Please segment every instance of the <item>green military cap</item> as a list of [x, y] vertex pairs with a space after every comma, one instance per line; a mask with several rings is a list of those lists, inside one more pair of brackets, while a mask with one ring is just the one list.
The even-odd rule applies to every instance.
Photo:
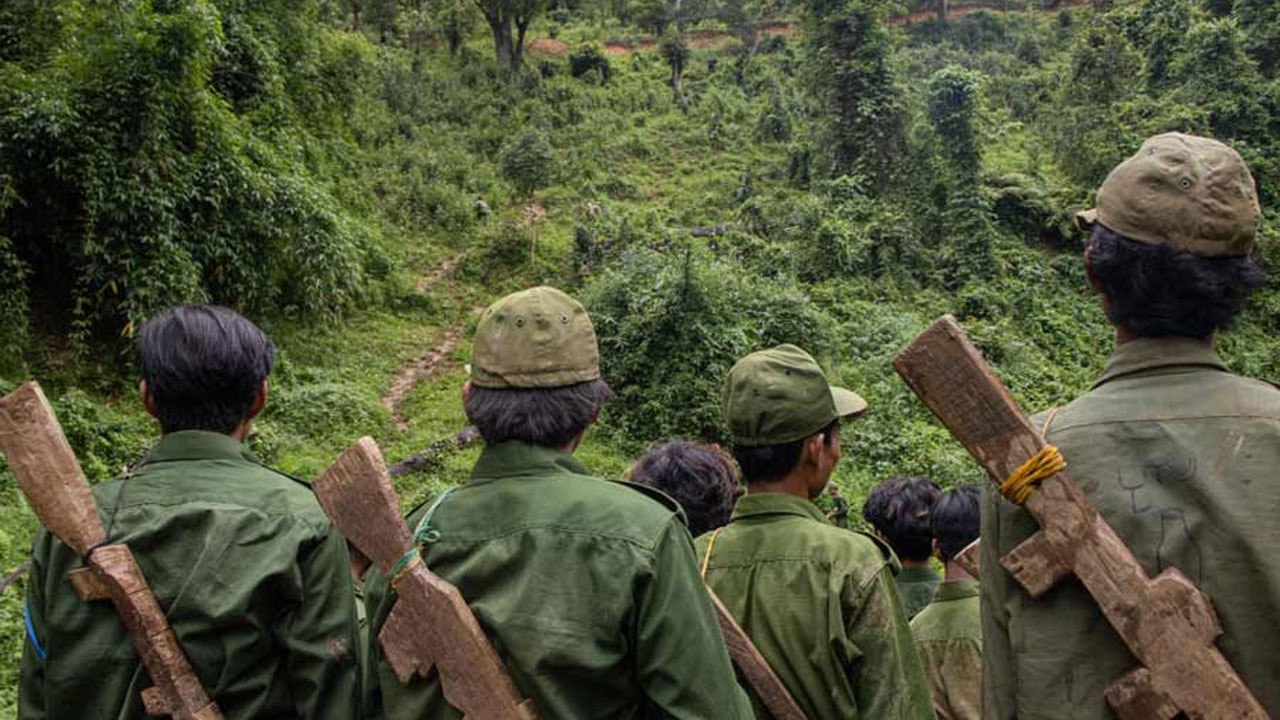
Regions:
[[852, 391], [830, 386], [817, 363], [807, 352], [793, 345], [783, 345], [751, 354], [737, 362], [730, 372], [723, 402], [723, 414], [737, 445], [747, 447], [780, 445], [812, 436], [838, 419], [864, 412], [867, 402]]
[[1132, 240], [1150, 244], [1167, 244], [1175, 249], [1206, 256], [1244, 255], [1250, 251], [1260, 216], [1260, 205], [1248, 166], [1236, 151], [1217, 140], [1178, 133], [1167, 133], [1147, 139], [1137, 153], [1110, 172], [1097, 194], [1097, 207], [1077, 214], [1077, 225], [1087, 230], [1096, 222]]
[[508, 295], [490, 306], [481, 318], [475, 334], [471, 370], [471, 382], [476, 386], [488, 388], [555, 388], [600, 379], [598, 345], [592, 322], [581, 304], [560, 290], [543, 286]]

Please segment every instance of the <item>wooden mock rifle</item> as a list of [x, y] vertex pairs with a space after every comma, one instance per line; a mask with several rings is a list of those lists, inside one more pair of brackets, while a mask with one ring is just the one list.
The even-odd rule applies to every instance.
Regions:
[[437, 669], [445, 700], [471, 720], [535, 720], [539, 718], [532, 700], [522, 698], [497, 653], [457, 588], [430, 571], [417, 553], [410, 530], [402, 516], [380, 449], [372, 439], [364, 436], [350, 448], [314, 482], [313, 487], [320, 504], [342, 534], [385, 573], [398, 598], [378, 638], [386, 657], [402, 684]]
[[978, 579], [980, 575], [980, 547], [981, 539], [974, 541], [966, 546], [955, 555], [951, 560], [975, 579]]
[[[1223, 629], [1208, 597], [1174, 567], [1150, 579], [1129, 549], [1063, 470], [1043, 480], [1023, 503], [1042, 528], [999, 560], [1032, 597], [1039, 597], [1070, 574], [1075, 574], [1141, 665], [1105, 690], [1106, 699], [1122, 720], [1171, 720], [1181, 713], [1195, 720], [1265, 720], [1269, 716], [1214, 644]], [[948, 314], [934, 323], [895, 358], [895, 368], [918, 396], [999, 485], [1040, 453], [1046, 445], [954, 319]]]
[[222, 714], [200, 684], [156, 598], [126, 544], [105, 544], [106, 535], [88, 484], [54, 414], [37, 382], [28, 382], [0, 400], [0, 448], [37, 517], [48, 530], [84, 560], [86, 567], [71, 571], [68, 579], [83, 601], [111, 599], [154, 685], [140, 693], [147, 714], [169, 715], [178, 720], [221, 720]]

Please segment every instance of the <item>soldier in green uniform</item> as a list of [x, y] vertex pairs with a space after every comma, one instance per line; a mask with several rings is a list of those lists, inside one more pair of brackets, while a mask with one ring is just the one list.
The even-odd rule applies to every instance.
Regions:
[[826, 490], [829, 497], [834, 507], [827, 515], [828, 519], [836, 526], [845, 529], [849, 529], [850, 502], [840, 492], [839, 487], [833, 482], [828, 482]]
[[[162, 436], [143, 461], [121, 478], [93, 487], [109, 542], [129, 545], [203, 686], [227, 718], [354, 718], [359, 713], [356, 613], [347, 548], [306, 485], [258, 464], [244, 445], [252, 421], [265, 405], [274, 352], [271, 341], [249, 321], [224, 307], [196, 306], [173, 309], [151, 320], [139, 330], [140, 390], [146, 409], [159, 420]], [[83, 565], [81, 559], [43, 529], [35, 538], [25, 611], [28, 637], [21, 665], [18, 715], [22, 718], [147, 718], [139, 694], [152, 684], [111, 602], [81, 602], [67, 580], [68, 572]]]
[[[830, 387], [815, 360], [798, 347], [786, 345], [746, 356], [731, 370], [722, 408], [734, 441], [733, 451], [748, 485], [748, 493], [738, 501], [730, 524], [696, 540], [706, 581], [750, 637], [810, 720], [873, 718], [880, 720], [933, 718], [928, 691], [893, 580], [896, 561], [892, 552], [870, 536], [833, 527], [812, 501], [823, 491], [840, 457], [840, 420], [863, 413], [867, 402], [849, 390]], [[761, 706], [756, 716], [769, 717]]]
[[939, 488], [933, 481], [923, 477], [894, 477], [879, 484], [868, 496], [862, 508], [863, 517], [898, 556], [902, 567], [895, 580], [908, 618], [913, 618], [930, 603], [942, 577], [929, 565], [932, 556], [931, 511], [940, 494]]
[[[469, 481], [409, 514], [426, 565], [461, 591], [522, 693], [534, 701], [543, 718], [750, 718], [749, 700], [738, 686], [710, 599], [699, 580], [690, 536], [677, 505], [664, 494], [641, 485], [597, 479], [572, 456], [611, 393], [600, 374], [596, 336], [583, 306], [558, 290], [542, 286], [503, 298], [486, 311], [476, 331], [470, 380], [463, 390], [466, 413], [487, 443]], [[459, 713], [447, 705], [437, 676], [415, 678], [403, 686], [375, 643], [365, 712], [387, 718], [457, 718]], [[396, 599], [384, 576], [374, 568], [365, 583], [371, 638], [377, 638]]]
[[911, 621], [911, 627], [939, 720], [977, 720], [981, 717], [982, 641], [978, 581], [951, 560], [979, 537], [981, 488], [975, 484], [943, 492], [932, 511], [931, 520], [935, 554], [945, 565], [945, 580], [937, 588], [932, 602]]
[[[1268, 384], [1231, 374], [1214, 349], [1215, 334], [1228, 328], [1264, 275], [1250, 254], [1260, 212], [1254, 182], [1244, 161], [1232, 148], [1211, 139], [1167, 133], [1147, 140], [1137, 154], [1113, 170], [1097, 193], [1097, 207], [1078, 218], [1091, 234], [1085, 253], [1085, 270], [1115, 331], [1115, 352], [1090, 391], [1070, 404], [1033, 419], [1047, 440], [1061, 449], [1072, 478], [1152, 577], [1171, 566], [1179, 569], [1210, 597], [1224, 631], [1217, 645], [1271, 715], [1280, 717], [1280, 657], [1273, 640], [1280, 636], [1280, 533], [1276, 528], [1276, 508], [1280, 506], [1280, 391]], [[982, 600], [985, 672], [984, 717], [1091, 720], [1116, 717], [1104, 699], [1104, 689], [1135, 668], [1136, 661], [1077, 579], [1067, 579], [1040, 598], [1031, 599], [997, 562], [1038, 528], [1028, 511], [988, 491], [982, 514]]]

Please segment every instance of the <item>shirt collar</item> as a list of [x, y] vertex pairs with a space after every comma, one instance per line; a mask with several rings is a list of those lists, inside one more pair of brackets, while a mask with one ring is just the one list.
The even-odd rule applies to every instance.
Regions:
[[772, 515], [792, 515], [804, 517], [825, 523], [826, 519], [824, 515], [812, 502], [787, 493], [768, 492], [768, 493], [750, 493], [738, 499], [733, 512], [731, 521], [752, 517], [758, 517]]
[[940, 583], [934, 592], [933, 602], [940, 602], [967, 598], [979, 596], [980, 591], [980, 585], [978, 580], [954, 580]]
[[530, 476], [569, 473], [579, 475], [590, 476], [589, 471], [571, 455], [559, 450], [517, 441], [508, 441], [490, 445], [486, 445], [472, 472], [472, 479], [498, 478], [513, 476]]
[[146, 463], [187, 460], [242, 460], [258, 463], [243, 443], [225, 434], [207, 431], [188, 430], [166, 434], [152, 447], [145, 459]]
[[898, 576], [899, 582], [928, 582], [941, 580], [940, 576], [934, 569], [927, 565], [922, 566], [903, 566]]
[[1117, 346], [1105, 369], [1094, 385], [1094, 389], [1118, 377], [1161, 368], [1184, 367], [1204, 367], [1224, 371], [1228, 369], [1215, 352], [1211, 343], [1185, 337], [1171, 336], [1156, 338], [1138, 338]]

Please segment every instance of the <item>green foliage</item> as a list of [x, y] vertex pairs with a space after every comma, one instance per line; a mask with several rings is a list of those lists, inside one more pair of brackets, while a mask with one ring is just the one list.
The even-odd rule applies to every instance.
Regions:
[[[5, 256], [27, 266], [30, 301], [66, 319], [80, 345], [123, 336], [158, 309], [180, 302], [211, 300], [261, 312], [291, 309], [303, 314], [332, 316], [350, 306], [364, 288], [360, 259], [368, 234], [347, 216], [301, 161], [278, 150], [272, 137], [235, 114], [231, 107], [264, 107], [284, 101], [285, 80], [264, 39], [245, 22], [233, 19], [228, 43], [217, 7], [201, 0], [179, 2], [91, 5], [61, 2], [62, 40], [50, 46], [40, 64], [0, 64], [0, 172], [11, 200], [0, 203], [0, 233], [10, 238]], [[342, 97], [322, 99], [312, 107], [319, 112], [345, 101]], [[358, 57], [343, 57], [347, 73], [359, 73]], [[306, 143], [306, 133], [276, 135]]]
[[1179, 102], [1204, 112], [1214, 135], [1227, 138], [1245, 139], [1264, 136], [1269, 115], [1260, 98], [1262, 82], [1255, 63], [1244, 51], [1245, 37], [1233, 19], [1220, 19], [1197, 23], [1192, 26], [1185, 39], [1186, 50], [1169, 63], [1169, 76], [1180, 85], [1173, 95]]
[[535, 189], [546, 186], [551, 178], [555, 161], [555, 154], [546, 136], [535, 131], [526, 131], [503, 149], [501, 163], [503, 175], [524, 195], [530, 195]]
[[1272, 75], [1280, 65], [1280, 5], [1270, 0], [1236, 0], [1232, 9], [1232, 15], [1237, 19], [1245, 33], [1245, 47], [1258, 63], [1262, 74]]
[[612, 69], [608, 59], [597, 45], [585, 45], [577, 51], [569, 56], [570, 73], [573, 77], [578, 78], [586, 76], [594, 71], [598, 78], [600, 83], [607, 84], [611, 76]]
[[25, 368], [22, 352], [27, 343], [29, 335], [29, 310], [26, 284], [28, 273], [27, 265], [13, 252], [12, 242], [0, 234], [0, 336], [5, 339], [0, 348], [0, 378], [21, 376]]
[[1096, 187], [1118, 161], [1136, 149], [1143, 136], [1136, 109], [1130, 102], [1140, 93], [1144, 69], [1143, 59], [1119, 27], [1103, 19], [1093, 23], [1074, 40], [1068, 53], [1065, 67], [1056, 80], [1058, 90], [1054, 98], [1054, 113], [1048, 117], [1056, 139], [1054, 151], [1060, 167], [1074, 182], [1087, 187]]
[[728, 438], [719, 413], [719, 400], [729, 367], [745, 353], [783, 343], [795, 343], [820, 356], [830, 350], [829, 322], [799, 289], [789, 282], [751, 280], [715, 261], [709, 261], [688, 251], [674, 259], [646, 252], [633, 253], [594, 281], [586, 300], [600, 339], [602, 369], [617, 395], [608, 412], [610, 430], [624, 446], [633, 448], [670, 436], [698, 437], [724, 441]]
[[942, 151], [957, 176], [968, 181], [974, 180], [980, 167], [981, 159], [976, 123], [980, 99], [981, 75], [953, 65], [936, 72], [929, 80], [928, 93], [929, 117], [938, 136]]
[[869, 178], [878, 189], [884, 188], [892, 178], [896, 159], [901, 156], [905, 141], [905, 111], [890, 60], [891, 44], [889, 32], [881, 22], [886, 10], [882, 0], [805, 0], [806, 20], [806, 83], [820, 114], [825, 120], [823, 130], [828, 137], [829, 159], [833, 176], [849, 174]]

